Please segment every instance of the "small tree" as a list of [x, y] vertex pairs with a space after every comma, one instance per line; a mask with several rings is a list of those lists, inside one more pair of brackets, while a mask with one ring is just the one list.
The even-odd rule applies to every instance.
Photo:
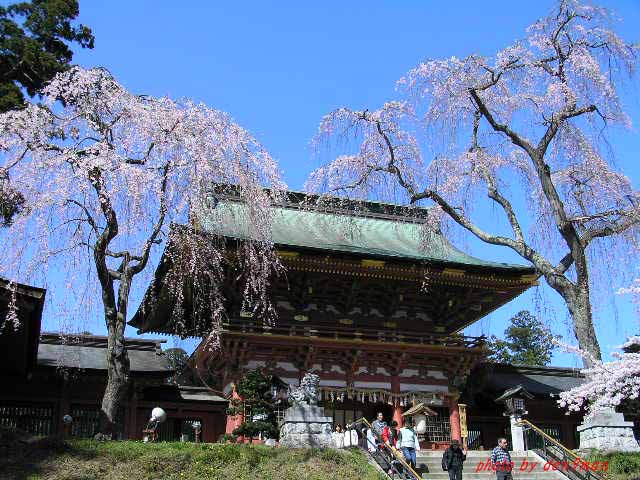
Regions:
[[167, 358], [167, 361], [170, 367], [174, 372], [169, 381], [174, 384], [179, 385], [190, 385], [194, 383], [193, 375], [193, 371], [189, 363], [189, 356], [183, 348], [171, 348], [164, 351]]
[[233, 431], [233, 435], [245, 436], [251, 439], [261, 434], [269, 438], [277, 439], [279, 435], [275, 410], [275, 401], [273, 397], [273, 379], [271, 375], [264, 374], [259, 368], [246, 374], [240, 381], [238, 387], [238, 392], [242, 399], [231, 406], [233, 413], [241, 408], [245, 413], [244, 422]]
[[553, 342], [556, 338], [542, 322], [528, 311], [522, 310], [510, 319], [511, 324], [504, 332], [504, 340], [492, 335], [488, 347], [492, 352], [490, 359], [497, 362], [526, 365], [546, 365], [551, 361], [552, 353], [555, 347]]
[[[67, 43], [75, 42], [83, 48], [93, 48], [94, 38], [90, 29], [82, 25], [74, 27], [71, 22], [79, 15], [78, 0], [35, 0], [31, 2], [21, 2], [4, 7], [0, 6], [0, 112], [24, 107], [25, 103], [23, 88], [31, 96], [35, 95], [59, 72], [65, 70], [72, 59], [73, 53]], [[8, 171], [0, 168], [0, 226], [7, 227], [11, 222], [13, 217], [23, 209], [26, 201], [23, 195], [11, 185]]]
[[[198, 333], [216, 335], [223, 306], [221, 283], [230, 260], [245, 281], [244, 296], [256, 310], [267, 303], [265, 289], [279, 263], [271, 244], [270, 207], [282, 186], [276, 164], [257, 141], [224, 113], [200, 104], [131, 94], [104, 69], [72, 68], [58, 75], [43, 91], [44, 104], [28, 104], [24, 109], [0, 114], [0, 162], [29, 202], [7, 230], [0, 232], [0, 275], [29, 282], [35, 274], [50, 278], [64, 293], [63, 303], [56, 306], [56, 313], [70, 323], [99, 303], [108, 334], [107, 359], [108, 380], [102, 403], [102, 433], [109, 433], [129, 382], [129, 361], [124, 334], [134, 282], [146, 290], [153, 278], [152, 262], [158, 245], [166, 241], [165, 255], [170, 256], [173, 274], [168, 275], [169, 291], [182, 292], [188, 280], [192, 294], [212, 313]], [[215, 183], [235, 186], [239, 199], [245, 201], [250, 229], [245, 240], [232, 251], [221, 240], [199, 234], [190, 224], [191, 212], [204, 206]], [[179, 318], [183, 300], [178, 293], [174, 312]], [[185, 224], [183, 228], [170, 228], [173, 223]], [[180, 317], [174, 325], [180, 330]]]
[[94, 38], [90, 29], [83, 25], [74, 26], [72, 22], [79, 14], [78, 0], [33, 0], [29, 2], [22, 2], [0, 7], [0, 112], [25, 107], [25, 101], [22, 89], [26, 90], [28, 95], [33, 97], [58, 73], [67, 69], [73, 57], [73, 53], [68, 44], [75, 43], [83, 48], [93, 48]]
[[[462, 59], [429, 60], [419, 64], [398, 82], [408, 97], [384, 105], [381, 109], [358, 111], [342, 108], [328, 114], [321, 123], [317, 141], [355, 138], [356, 152], [343, 155], [314, 172], [306, 188], [315, 191], [343, 192], [360, 199], [372, 196], [415, 204], [428, 200], [436, 204], [426, 229], [444, 228], [453, 224], [487, 244], [507, 247], [532, 264], [550, 287], [562, 297], [571, 315], [573, 330], [580, 347], [596, 359], [602, 358], [592, 319], [593, 264], [628, 272], [636, 267], [628, 256], [637, 253], [640, 196], [628, 178], [614, 170], [607, 155], [606, 128], [617, 125], [628, 127], [630, 123], [617, 93], [621, 82], [635, 71], [637, 47], [623, 41], [610, 27], [611, 17], [605, 9], [584, 5], [576, 0], [560, 0], [552, 13], [528, 27], [526, 39], [504, 49], [491, 58], [472, 55]], [[497, 228], [491, 231], [473, 214], [474, 206], [484, 197], [502, 216], [507, 231]]]

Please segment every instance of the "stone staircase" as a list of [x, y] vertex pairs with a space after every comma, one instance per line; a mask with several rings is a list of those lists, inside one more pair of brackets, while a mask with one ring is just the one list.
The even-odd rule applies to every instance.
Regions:
[[[545, 461], [532, 451], [515, 453], [510, 451], [514, 467], [512, 474], [514, 480], [567, 480], [566, 476], [559, 471], [544, 470]], [[432, 480], [449, 480], [448, 472], [442, 470], [441, 463], [443, 451], [424, 450], [417, 453], [417, 463], [418, 469], [422, 474], [422, 478]], [[463, 469], [463, 480], [496, 480], [496, 473], [491, 470], [478, 470], [479, 465], [487, 465], [487, 461], [490, 460], [491, 451], [469, 451]], [[532, 463], [536, 463], [535, 468], [531, 469]]]

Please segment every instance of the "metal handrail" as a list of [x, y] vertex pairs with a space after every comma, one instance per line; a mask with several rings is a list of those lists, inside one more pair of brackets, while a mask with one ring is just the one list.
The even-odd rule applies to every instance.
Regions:
[[560, 448], [565, 453], [569, 456], [576, 460], [581, 460], [581, 458], [574, 452], [570, 450], [563, 445], [538, 427], [533, 424], [527, 420], [523, 419], [516, 423], [516, 425], [521, 426], [525, 426], [534, 431], [548, 440], [551, 443]]
[[[533, 431], [543, 438], [543, 456], [553, 457], [556, 460], [561, 460], [547, 450], [547, 442], [558, 449], [573, 462], [574, 465], [582, 463], [587, 463], [578, 455], [574, 452], [570, 450], [538, 427], [527, 420], [522, 419], [515, 424], [518, 426], [522, 426], [525, 430], [528, 429]], [[578, 469], [574, 468], [573, 471], [575, 476], [582, 480], [587, 480], [591, 479], [600, 480], [606, 480], [606, 475], [587, 469], [583, 475]], [[524, 447], [528, 450], [528, 445]], [[567, 469], [567, 473], [571, 470]], [[545, 460], [549, 460], [547, 457]], [[567, 474], [570, 478], [572, 477]]]
[[363, 423], [369, 428], [384, 447], [396, 460], [398, 460], [402, 467], [408, 471], [414, 476], [415, 480], [419, 480], [422, 478], [405, 460], [403, 456], [399, 454], [398, 450], [394, 448], [391, 448], [384, 443], [367, 419], [363, 417], [351, 423], [350, 425], [358, 424], [359, 423]]

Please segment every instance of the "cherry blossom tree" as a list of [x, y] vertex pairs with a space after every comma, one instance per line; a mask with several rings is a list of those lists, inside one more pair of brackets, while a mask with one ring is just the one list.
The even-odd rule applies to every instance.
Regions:
[[[223, 309], [221, 290], [217, 286], [231, 253], [222, 241], [203, 236], [189, 216], [206, 201], [210, 202], [213, 185], [231, 185], [246, 205], [252, 229], [246, 242], [235, 249], [234, 265], [242, 263], [246, 297], [251, 299], [253, 308], [264, 308], [266, 285], [279, 264], [270, 239], [269, 206], [284, 188], [276, 164], [263, 147], [246, 131], [233, 122], [228, 115], [201, 104], [133, 94], [124, 88], [105, 70], [73, 68], [56, 76], [43, 92], [43, 102], [0, 115], [0, 178], [10, 179], [12, 192], [18, 192], [24, 201], [2, 234], [0, 274], [12, 279], [49, 278], [57, 289], [64, 289], [65, 305], [57, 305], [55, 315], [78, 316], [96, 306], [96, 313], [103, 317], [108, 333], [107, 353], [108, 381], [102, 403], [102, 433], [110, 430], [129, 381], [129, 360], [124, 335], [133, 283], [145, 289], [153, 279], [153, 267], [161, 242], [168, 244], [164, 254], [173, 256], [174, 282], [170, 287], [180, 292], [188, 276], [197, 292], [198, 279], [202, 279], [199, 301], [210, 302], [211, 313]], [[214, 318], [208, 326], [214, 336], [219, 326]]]
[[[552, 289], [559, 293], [567, 305], [579, 346], [596, 359], [602, 358], [592, 319], [593, 263], [615, 266], [611, 255], [620, 254], [620, 268], [632, 269], [629, 255], [637, 253], [638, 223], [640, 219], [640, 197], [628, 178], [613, 169], [606, 136], [610, 128], [631, 126], [618, 94], [621, 83], [634, 73], [637, 48], [625, 42], [610, 28], [611, 16], [605, 9], [583, 5], [576, 0], [560, 0], [552, 13], [529, 27], [525, 38], [487, 58], [478, 55], [421, 62], [397, 82], [403, 97], [372, 111], [341, 108], [323, 118], [315, 141], [318, 146], [343, 149], [337, 158], [313, 172], [306, 187], [315, 192], [337, 192], [357, 198], [377, 197], [417, 205], [430, 201], [433, 205], [430, 228], [449, 228], [454, 225], [488, 244], [507, 247], [532, 264]], [[484, 198], [499, 211], [506, 227], [486, 228], [473, 208]]]
[[581, 385], [559, 394], [558, 404], [569, 411], [579, 411], [584, 409], [590, 412], [616, 407], [627, 401], [639, 400], [640, 396], [640, 336], [631, 336], [625, 344], [621, 345], [622, 353], [615, 352], [612, 354], [614, 361], [606, 362], [591, 357], [588, 353], [577, 348], [559, 344], [566, 351], [585, 357], [589, 357], [590, 368], [582, 370], [587, 380]]

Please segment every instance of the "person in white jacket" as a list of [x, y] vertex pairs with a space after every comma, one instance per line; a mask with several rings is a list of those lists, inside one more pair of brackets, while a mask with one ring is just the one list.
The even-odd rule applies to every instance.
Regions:
[[414, 429], [412, 420], [409, 417], [406, 421], [404, 426], [399, 430], [397, 445], [402, 452], [406, 462], [409, 463], [412, 468], [416, 468], [416, 452], [420, 451], [420, 447], [418, 437]]
[[378, 443], [374, 433], [372, 429], [370, 428], [366, 431], [367, 447], [368, 451], [372, 453], [376, 451], [378, 447]]
[[344, 448], [345, 444], [345, 432], [343, 432], [341, 424], [337, 424], [333, 433], [332, 431], [332, 437], [333, 443], [335, 448], [339, 449]]

